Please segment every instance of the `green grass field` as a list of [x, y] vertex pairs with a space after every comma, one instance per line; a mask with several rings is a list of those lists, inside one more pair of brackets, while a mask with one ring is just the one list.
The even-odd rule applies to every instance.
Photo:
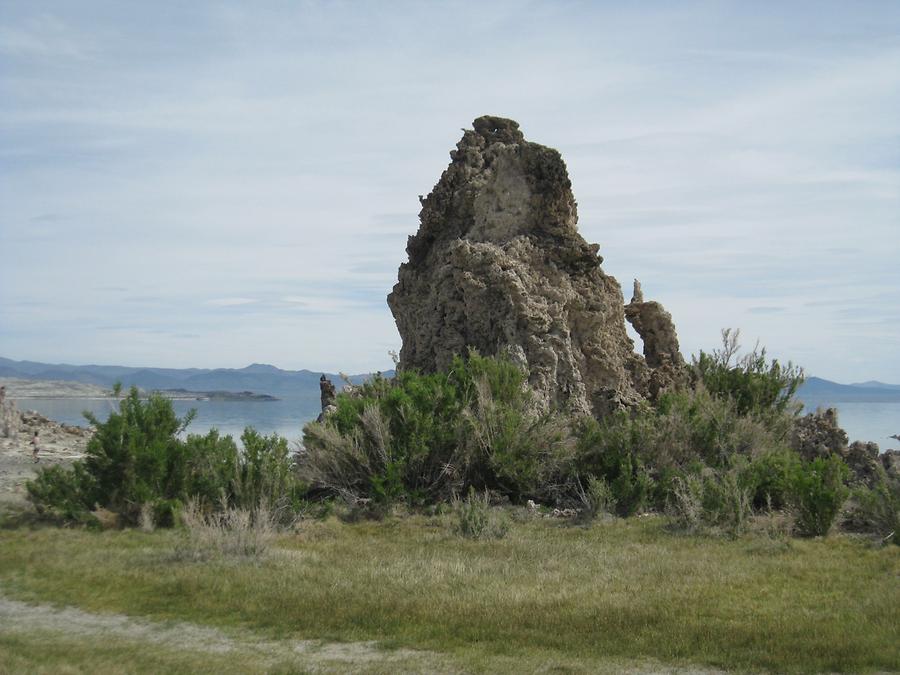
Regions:
[[[74, 608], [93, 614], [121, 614], [166, 626], [175, 620], [213, 628], [243, 644], [230, 656], [211, 654], [202, 659], [161, 639], [120, 641], [43, 627], [40, 632], [0, 627], [0, 660], [12, 672], [301, 672], [305, 670], [516, 672], [608, 672], [682, 669], [792, 672], [900, 670], [900, 546], [879, 547], [840, 535], [824, 540], [785, 540], [754, 533], [738, 540], [675, 535], [665, 530], [663, 517], [615, 520], [580, 527], [547, 518], [515, 523], [505, 539], [475, 542], [454, 536], [445, 517], [412, 516], [377, 522], [304, 521], [293, 534], [280, 535], [270, 553], [260, 560], [220, 559], [204, 562], [180, 562], [173, 553], [179, 532], [89, 531], [46, 528], [0, 530], [0, 598]], [[301, 658], [255, 659], [253, 641], [280, 641], [317, 640], [348, 645], [376, 640], [378, 655], [348, 661], [321, 659], [315, 669]]]

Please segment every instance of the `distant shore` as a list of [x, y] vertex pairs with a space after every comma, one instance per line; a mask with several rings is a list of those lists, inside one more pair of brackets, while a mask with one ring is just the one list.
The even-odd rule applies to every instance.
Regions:
[[[18, 378], [0, 378], [0, 386], [5, 386], [8, 398], [14, 400], [43, 399], [81, 399], [96, 400], [115, 399], [116, 396], [112, 389], [102, 387], [94, 384], [68, 381], [33, 380]], [[219, 391], [194, 391], [183, 389], [171, 389], [152, 391], [140, 390], [141, 396], [145, 397], [152, 393], [157, 393], [167, 398], [175, 400], [248, 401], [278, 401], [276, 397], [266, 394], [260, 394], [248, 391], [239, 392]]]

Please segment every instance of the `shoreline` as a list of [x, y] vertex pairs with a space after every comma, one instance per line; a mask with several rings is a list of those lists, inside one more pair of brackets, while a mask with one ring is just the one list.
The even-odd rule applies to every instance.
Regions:
[[[19, 378], [0, 377], [0, 384], [6, 388], [6, 398], [12, 401], [45, 400], [67, 400], [71, 399], [90, 400], [106, 400], [115, 401], [127, 394], [127, 389], [123, 387], [122, 393], [117, 397], [111, 389], [94, 384], [69, 381], [43, 380], [34, 380]], [[195, 391], [184, 389], [167, 389], [153, 390], [139, 389], [139, 394], [142, 400], [146, 400], [151, 394], [158, 394], [170, 400], [241, 402], [267, 402], [281, 400], [274, 396], [248, 391], [237, 392], [221, 390], [209, 390]]]

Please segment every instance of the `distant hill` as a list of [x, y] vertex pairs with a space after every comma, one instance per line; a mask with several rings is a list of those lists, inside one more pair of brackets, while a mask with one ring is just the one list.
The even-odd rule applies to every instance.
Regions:
[[[28, 361], [15, 361], [0, 357], [0, 376], [27, 379], [78, 382], [110, 388], [117, 380], [127, 387], [133, 385], [146, 390], [158, 389], [200, 391], [251, 392], [282, 397], [317, 397], [320, 372], [307, 370], [283, 370], [272, 365], [255, 363], [241, 369], [208, 369], [132, 368], [122, 366], [51, 364]], [[887, 402], [900, 401], [900, 385], [872, 381], [848, 385], [810, 376], [798, 391], [797, 398], [810, 405], [833, 404], [844, 402]], [[349, 377], [352, 383], [361, 383], [372, 374], [356, 374]], [[339, 374], [325, 373], [340, 388], [341, 383]], [[394, 375], [392, 370], [382, 373], [389, 377]]]
[[861, 383], [855, 383], [849, 386], [865, 388], [872, 388], [894, 390], [900, 391], [900, 385], [894, 384], [888, 384], [877, 381], [869, 381]]
[[887, 402], [900, 401], [900, 385], [892, 385], [874, 381], [859, 384], [845, 385], [815, 377], [809, 377], [800, 388], [796, 396], [800, 401], [818, 403], [825, 402], [834, 404], [844, 402]]
[[[280, 369], [272, 365], [256, 363], [241, 369], [202, 369], [132, 368], [119, 366], [50, 364], [28, 361], [15, 361], [0, 357], [0, 376], [34, 380], [48, 380], [87, 383], [109, 388], [116, 382], [121, 382], [124, 387], [136, 386], [144, 390], [162, 389], [171, 390], [180, 389], [192, 391], [251, 392], [282, 397], [303, 397], [318, 396], [320, 372], [305, 370], [293, 371]], [[357, 374], [348, 377], [352, 383], [360, 383], [372, 374]], [[340, 389], [341, 377], [333, 373], [325, 373]], [[385, 376], [392, 376], [394, 371], [386, 371]]]

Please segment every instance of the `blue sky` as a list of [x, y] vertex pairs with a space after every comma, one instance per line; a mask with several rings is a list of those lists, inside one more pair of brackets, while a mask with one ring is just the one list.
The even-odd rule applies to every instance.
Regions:
[[16, 359], [188, 367], [242, 366], [255, 361], [291, 368], [355, 371], [386, 368], [400, 341], [385, 301], [417, 223], [418, 195], [427, 194], [448, 162], [448, 152], [474, 117], [488, 113], [516, 118], [528, 139], [559, 148], [570, 169], [584, 238], [600, 243], [605, 265], [629, 293], [633, 276], [674, 314], [685, 354], [716, 346], [720, 327], [740, 327], [745, 338], [830, 380], [900, 379], [900, 2], [499, 2], [495, 3], [347, 2], [27, 2], [0, 4], [0, 355]]

